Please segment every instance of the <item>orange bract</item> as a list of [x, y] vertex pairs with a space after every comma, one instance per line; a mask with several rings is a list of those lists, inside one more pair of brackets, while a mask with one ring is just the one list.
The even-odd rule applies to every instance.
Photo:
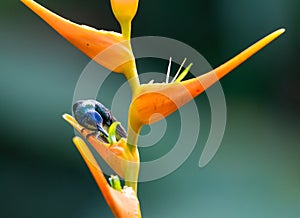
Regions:
[[139, 202], [137, 197], [134, 193], [126, 192], [126, 187], [121, 191], [114, 190], [113, 188], [109, 186], [106, 179], [103, 174], [101, 169], [97, 163], [93, 155], [87, 146], [82, 139], [78, 137], [74, 137], [73, 141], [80, 153], [87, 165], [99, 187], [104, 197], [111, 209], [113, 213], [116, 217], [125, 218], [137, 218], [141, 217], [140, 210]]
[[[108, 165], [121, 177], [125, 179], [130, 182], [137, 182], [137, 173], [139, 169], [139, 155], [137, 149], [132, 150], [128, 148], [126, 141], [124, 138], [121, 139], [117, 142], [111, 145], [107, 143], [98, 140], [95, 135], [91, 134], [92, 132], [87, 129], [83, 127], [71, 116], [67, 114], [63, 114], [63, 118], [71, 125], [85, 138], [87, 138], [88, 141]], [[136, 191], [136, 187], [132, 187], [135, 189]]]
[[32, 0], [20, 0], [45, 21], [61, 35], [80, 50], [96, 62], [112, 71], [122, 73], [126, 73], [125, 65], [134, 60], [132, 52], [128, 42], [126, 41], [120, 33], [109, 31], [99, 30], [83, 25], [79, 25], [61, 17], [50, 11]]
[[[133, 100], [130, 106], [129, 118], [130, 126], [135, 132], [139, 132], [142, 125], [154, 123], [169, 115], [188, 102], [200, 94], [246, 60], [261, 49], [283, 33], [285, 29], [280, 29], [265, 37], [230, 60], [214, 70], [210, 72], [195, 78], [180, 82], [177, 82], [169, 84], [149, 84], [141, 85], [137, 90], [133, 98]], [[155, 115], [160, 113], [160, 116]]]

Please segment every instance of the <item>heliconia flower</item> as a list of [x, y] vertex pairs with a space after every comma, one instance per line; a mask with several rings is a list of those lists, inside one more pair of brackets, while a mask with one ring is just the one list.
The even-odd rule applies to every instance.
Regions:
[[[125, 187], [121, 188], [119, 183], [118, 186], [111, 187], [108, 183], [104, 175], [103, 174], [101, 169], [88, 147], [82, 139], [78, 137], [73, 137], [73, 141], [84, 160], [92, 174], [94, 178], [104, 197], [112, 211], [115, 217], [126, 218], [140, 218], [141, 216], [140, 210], [139, 201], [133, 189], [130, 187], [123, 186]], [[117, 177], [113, 177], [115, 183]]]
[[50, 11], [32, 0], [20, 0], [28, 7], [45, 21], [61, 35], [80, 50], [96, 62], [112, 71], [124, 74], [128, 79], [136, 77], [134, 58], [131, 49], [130, 44], [125, 37], [121, 34], [113, 31], [97, 30], [91, 27], [84, 25], [79, 25], [61, 17]]
[[107, 142], [100, 141], [93, 132], [81, 126], [75, 119], [75, 118], [68, 114], [64, 114], [63, 118], [72, 126], [85, 138], [87, 138], [88, 141], [102, 158], [120, 177], [125, 179], [125, 185], [132, 187], [135, 192], [137, 189], [137, 182], [139, 167], [139, 155], [138, 151], [136, 147], [131, 147], [127, 145], [126, 139], [122, 138], [118, 141], [111, 144]]
[[137, 12], [139, 0], [111, 0], [111, 4], [113, 12], [116, 18], [120, 24], [121, 25], [122, 33], [126, 39], [130, 39], [131, 26], [131, 22]]
[[[109, 180], [111, 187], [108, 183], [102, 171], [90, 150], [83, 140], [78, 137], [74, 137], [73, 141], [90, 170], [114, 215], [121, 218], [141, 217], [139, 202], [137, 196], [137, 183], [140, 164], [139, 155], [137, 147], [137, 143], [140, 130], [143, 125], [151, 124], [160, 120], [172, 113], [200, 94], [250, 57], [283, 33], [285, 29], [280, 29], [267, 36], [245, 50], [227, 62], [210, 72], [192, 79], [182, 81], [191, 68], [191, 63], [178, 77], [177, 73], [173, 80], [169, 84], [169, 78], [171, 63], [171, 58], [169, 65], [166, 79], [166, 83], [152, 83], [140, 85], [139, 79], [137, 74], [136, 65], [130, 42], [131, 28], [131, 23], [137, 11], [139, 0], [110, 0], [113, 12], [121, 27], [122, 34], [111, 31], [99, 30], [83, 25], [79, 25], [63, 18], [50, 11], [32, 0], [19, 0], [21, 1], [71, 43], [96, 62], [112, 71], [124, 74], [132, 90], [132, 99], [129, 110], [128, 127], [128, 138], [116, 138], [116, 130], [117, 122], [111, 124], [105, 139], [99, 138], [95, 133], [83, 127], [70, 115], [64, 113], [63, 118], [77, 130], [92, 146], [98, 153], [115, 172], [119, 176], [125, 180], [125, 186], [122, 187], [118, 176], [111, 176]], [[184, 62], [178, 71], [179, 75]]]
[[[200, 94], [246, 60], [283, 33], [284, 33], [285, 29], [279, 29], [254, 44], [227, 62], [212, 71], [198, 77], [184, 81], [165, 84], [166, 83], [157, 84], [153, 83], [149, 84], [144, 84], [139, 87], [134, 94], [129, 113], [129, 125], [134, 132], [138, 134], [142, 125], [154, 123], [169, 115], [188, 102]], [[128, 135], [129, 140], [132, 140], [130, 135]], [[132, 141], [136, 144], [136, 138]]]

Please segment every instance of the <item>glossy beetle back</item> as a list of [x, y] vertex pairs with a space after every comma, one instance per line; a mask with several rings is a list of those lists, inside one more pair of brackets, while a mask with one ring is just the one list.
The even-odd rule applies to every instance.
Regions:
[[[108, 136], [107, 131], [107, 130], [112, 123], [117, 121], [117, 120], [111, 113], [109, 109], [99, 102], [95, 100], [79, 100], [73, 104], [73, 114], [77, 122], [84, 127], [90, 130], [103, 132], [102, 133], [107, 137]], [[120, 125], [118, 125], [116, 130], [117, 134], [119, 137], [117, 138], [126, 138], [127, 134], [124, 128]]]

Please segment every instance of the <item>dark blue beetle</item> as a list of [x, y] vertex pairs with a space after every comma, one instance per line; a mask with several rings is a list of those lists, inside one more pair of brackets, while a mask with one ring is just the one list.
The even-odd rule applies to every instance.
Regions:
[[[107, 129], [113, 122], [117, 122], [116, 118], [112, 115], [110, 110], [105, 107], [104, 105], [99, 102], [95, 100], [80, 100], [76, 102], [75, 102], [73, 106], [73, 113], [76, 120], [79, 124], [86, 128], [90, 130], [96, 131], [100, 131], [105, 137], [108, 137]], [[116, 131], [117, 135], [117, 139], [122, 137], [126, 138], [127, 136], [125, 129], [119, 124], [117, 127]]]

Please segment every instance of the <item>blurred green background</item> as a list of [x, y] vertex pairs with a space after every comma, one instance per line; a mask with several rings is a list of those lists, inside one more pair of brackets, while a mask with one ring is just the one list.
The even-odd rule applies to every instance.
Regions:
[[[204, 217], [211, 218], [228, 217], [232, 218], [247, 217], [283, 217], [300, 218], [300, 99], [299, 73], [300, 2], [295, 0], [209, 1], [190, 0], [178, 1], [141, 0], [138, 13], [133, 24], [133, 36], [155, 35], [173, 38], [186, 43], [200, 52], [215, 67], [224, 62], [260, 38], [280, 27], [285, 27], [288, 31], [221, 81], [227, 102], [227, 127], [221, 147], [214, 159], [204, 168], [199, 168], [198, 163], [209, 129], [209, 107], [205, 94], [196, 99], [201, 118], [201, 131], [197, 146], [187, 161], [176, 171], [164, 178], [139, 184], [139, 193], [143, 217]], [[71, 141], [74, 133], [71, 127], [61, 119], [61, 115], [66, 112], [70, 113], [74, 89], [81, 72], [90, 60], [60, 36], [38, 17], [21, 3], [13, 0], [2, 0], [0, 4], [1, 27], [0, 42], [0, 101], [1, 126], [0, 179], [0, 217], [45, 218], [49, 217], [80, 218], [113, 217], [86, 166]], [[109, 0], [62, 1], [54, 0], [40, 0], [39, 2], [53, 11], [76, 22], [100, 28], [118, 31], [119, 27], [110, 9]], [[141, 159], [150, 160], [159, 149], [141, 149]], [[166, 64], [157, 70], [157, 66], [138, 64], [139, 70], [143, 72], [159, 70], [164, 73]], [[161, 148], [161, 156], [169, 150], [164, 149], [169, 139], [167, 137], [154, 147]], [[175, 123], [178, 116], [171, 116], [170, 120]], [[121, 75], [113, 75], [113, 79], [120, 80]], [[176, 132], [176, 124], [172, 131]]]

